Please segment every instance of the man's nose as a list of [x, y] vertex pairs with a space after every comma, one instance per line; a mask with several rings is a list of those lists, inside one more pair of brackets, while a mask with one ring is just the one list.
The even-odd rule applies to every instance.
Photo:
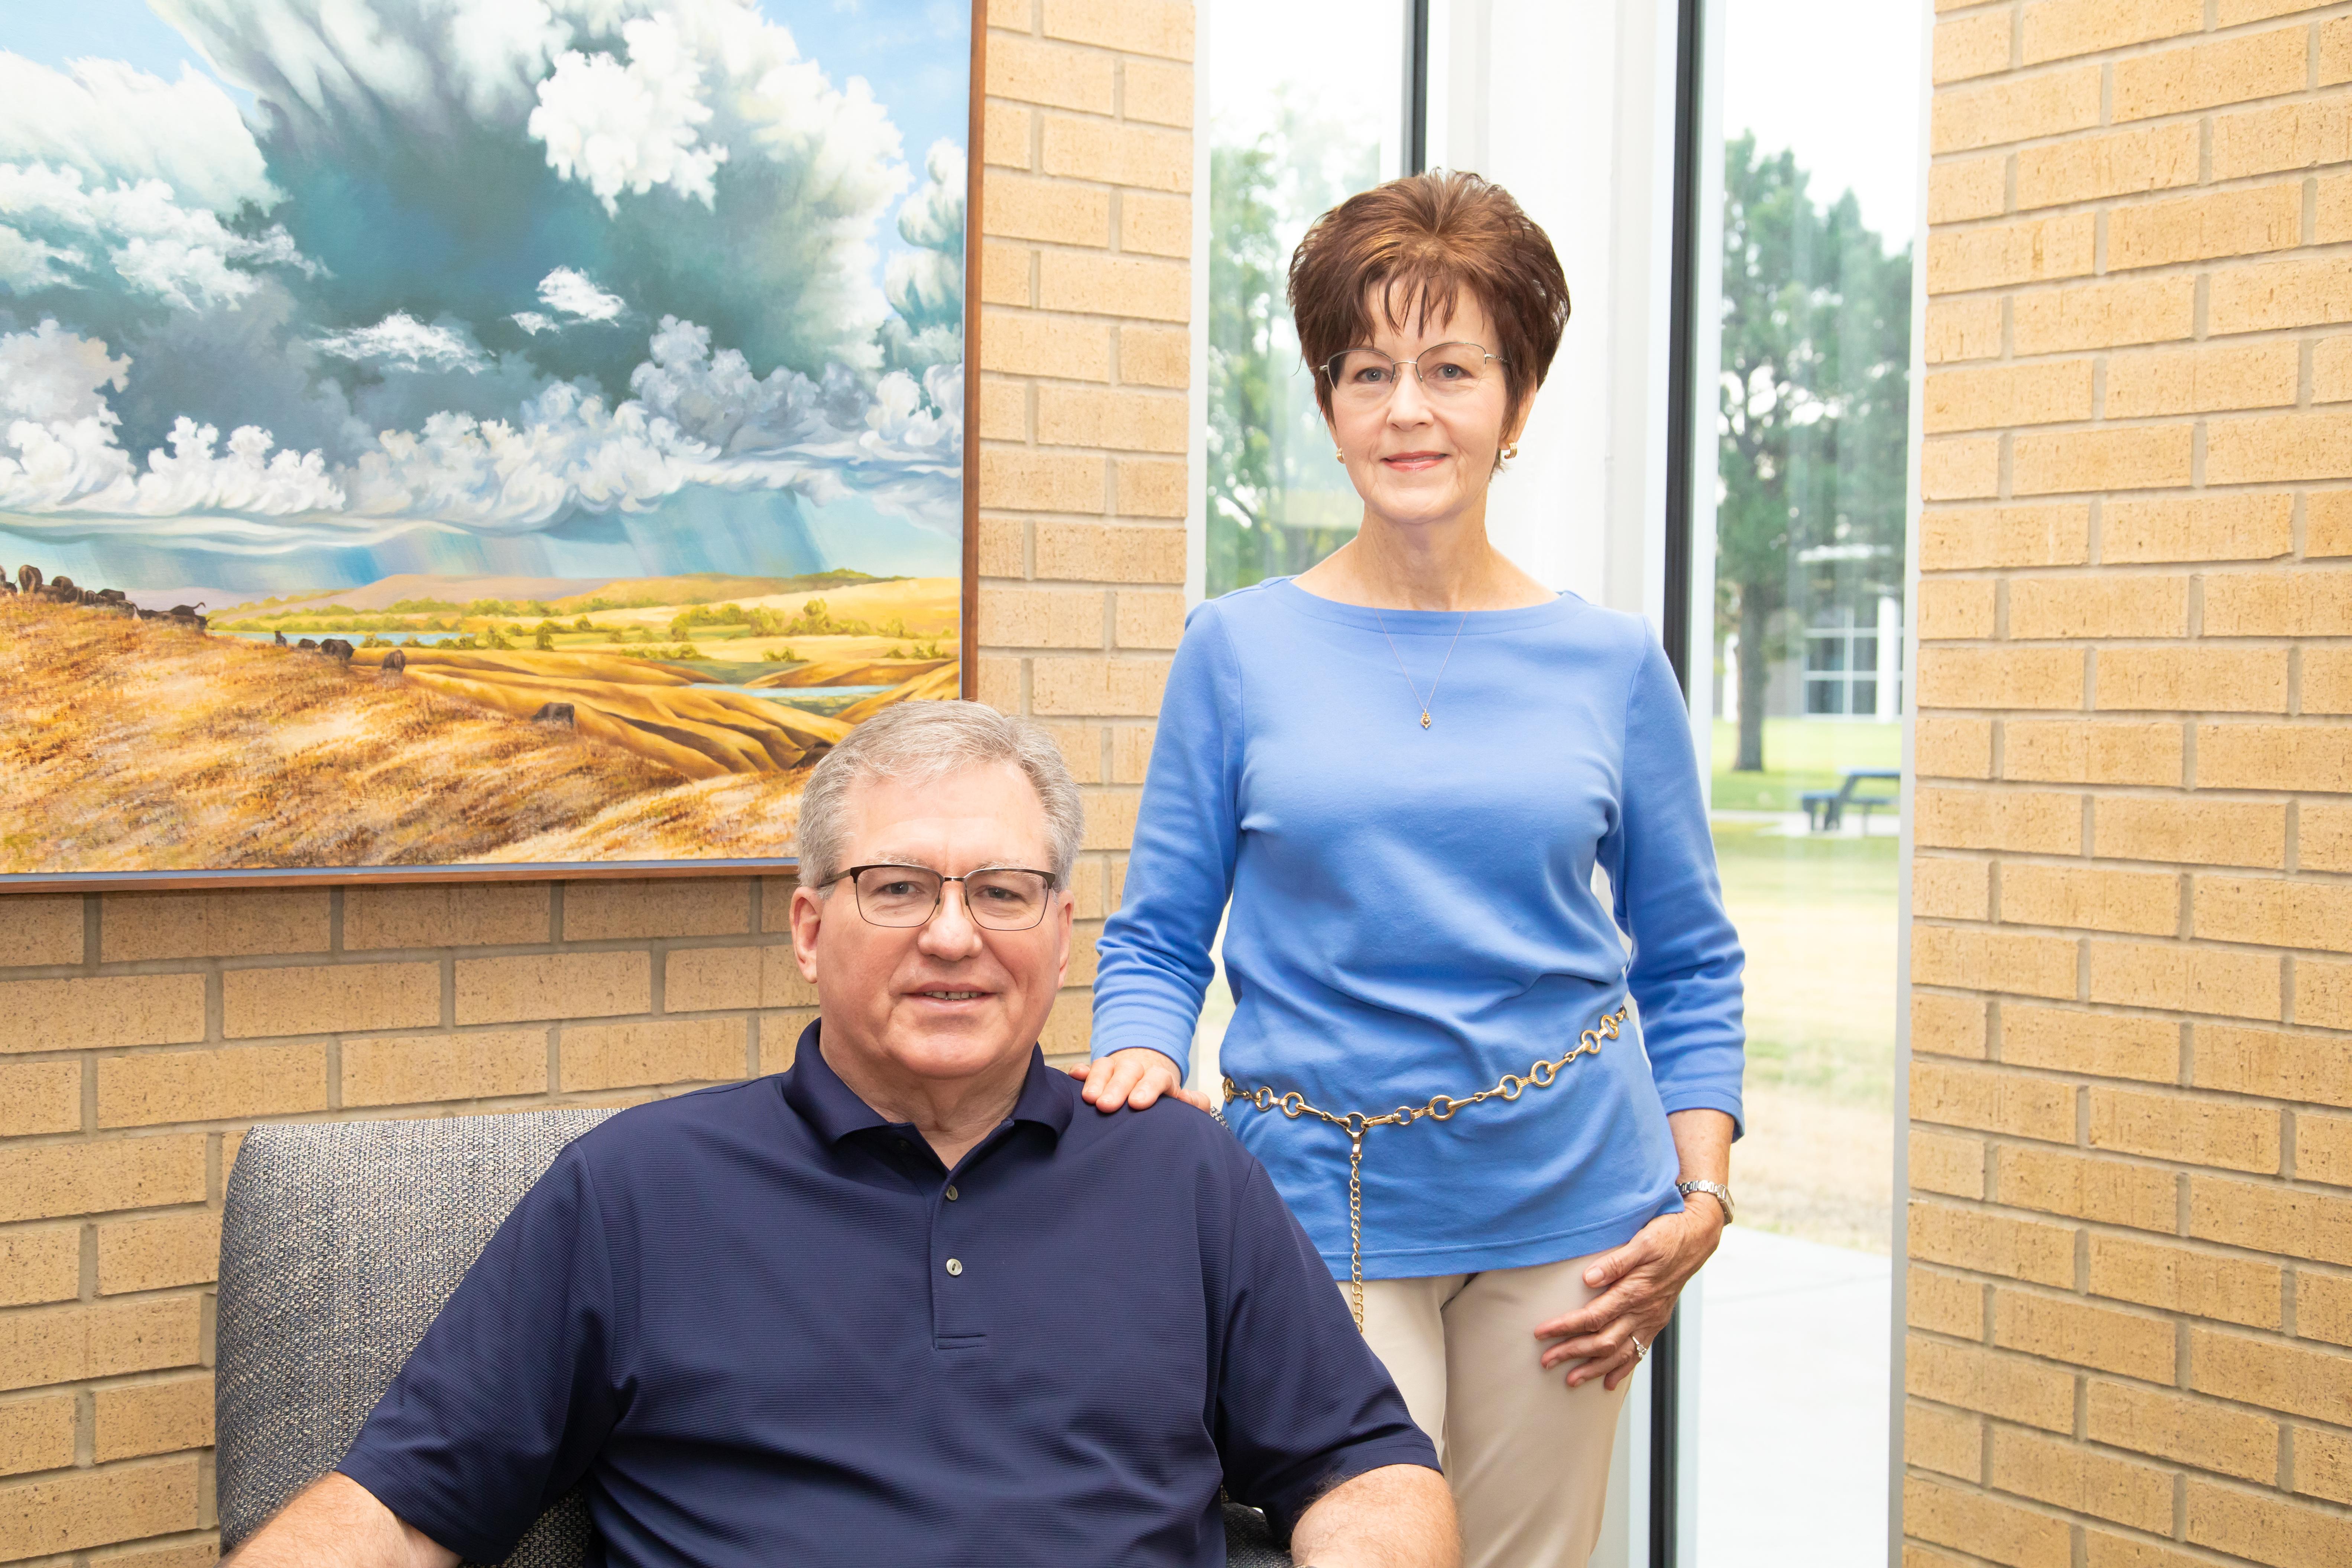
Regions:
[[921, 930], [918, 942], [922, 950], [936, 956], [950, 957], [968, 956], [982, 945], [964, 895], [964, 884], [961, 880], [943, 884], [940, 906]]

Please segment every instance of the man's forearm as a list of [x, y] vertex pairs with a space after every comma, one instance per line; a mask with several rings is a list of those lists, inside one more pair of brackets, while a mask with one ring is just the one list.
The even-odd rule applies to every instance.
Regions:
[[1292, 1560], [1302, 1568], [1459, 1568], [1459, 1534], [1449, 1489], [1439, 1472], [1416, 1465], [1394, 1465], [1365, 1472], [1333, 1489], [1307, 1510], [1293, 1531]]
[[460, 1558], [398, 1518], [369, 1491], [341, 1473], [331, 1473], [300, 1493], [228, 1559], [223, 1568], [455, 1568]]

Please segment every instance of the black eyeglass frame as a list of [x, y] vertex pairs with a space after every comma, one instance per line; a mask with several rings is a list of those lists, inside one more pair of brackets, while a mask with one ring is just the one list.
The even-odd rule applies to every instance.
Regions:
[[[1004, 865], [978, 868], [971, 872], [951, 877], [939, 872], [932, 868], [910, 863], [883, 862], [861, 865], [845, 868], [828, 880], [827, 886], [846, 879], [852, 882], [853, 900], [862, 919], [881, 930], [919, 930], [938, 915], [944, 903], [946, 884], [966, 882], [971, 878], [995, 872], [1014, 871], [1040, 877], [1049, 896], [1059, 889], [1059, 878], [1053, 872], [1032, 868]], [[921, 919], [907, 925], [893, 925], [875, 920], [865, 909], [857, 879], [864, 871], [881, 870], [920, 871], [938, 879], [933, 903]], [[1020, 931], [1039, 929], [1051, 902], [1050, 897], [1041, 905], [1037, 919], [1024, 927], [987, 924], [973, 910], [966, 894], [966, 909], [975, 926], [988, 931]]]

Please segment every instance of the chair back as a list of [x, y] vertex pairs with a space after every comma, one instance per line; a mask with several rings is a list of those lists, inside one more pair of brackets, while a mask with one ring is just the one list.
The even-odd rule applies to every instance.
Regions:
[[[597, 1108], [429, 1120], [255, 1126], [236, 1156], [225, 1197], [216, 1333], [216, 1473], [223, 1548], [231, 1550], [301, 1489], [340, 1462], [375, 1403], [501, 1222], [566, 1144], [612, 1113]], [[592, 1540], [584, 1501], [575, 1490], [541, 1518], [506, 1562], [509, 1568], [578, 1568]]]
[[[216, 1471], [222, 1548], [232, 1551], [291, 1498], [340, 1462], [374, 1405], [501, 1222], [565, 1145], [612, 1113], [593, 1108], [445, 1119], [255, 1126], [238, 1152], [226, 1194], [219, 1277], [216, 1345]], [[581, 1568], [594, 1540], [583, 1496], [577, 1489], [543, 1513], [505, 1562], [504, 1568]], [[1285, 1568], [1288, 1562], [1256, 1511], [1227, 1504], [1225, 1517], [1230, 1568]]]

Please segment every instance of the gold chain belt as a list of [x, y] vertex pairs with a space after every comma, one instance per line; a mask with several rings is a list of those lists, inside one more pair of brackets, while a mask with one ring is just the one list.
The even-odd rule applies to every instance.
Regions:
[[1622, 1005], [1613, 1013], [1601, 1016], [1595, 1027], [1582, 1030], [1577, 1045], [1559, 1059], [1538, 1059], [1525, 1076], [1507, 1073], [1496, 1084], [1464, 1099], [1439, 1094], [1420, 1107], [1401, 1106], [1379, 1116], [1357, 1111], [1337, 1114], [1312, 1105], [1297, 1090], [1279, 1095], [1268, 1086], [1244, 1091], [1229, 1076], [1223, 1079], [1223, 1100], [1245, 1100], [1260, 1111], [1280, 1109], [1288, 1119], [1313, 1116], [1343, 1130], [1351, 1139], [1349, 1179], [1352, 1313], [1360, 1333], [1363, 1328], [1363, 1279], [1361, 1263], [1360, 1171], [1364, 1133], [1370, 1127], [1384, 1125], [1407, 1126], [1425, 1118], [1444, 1122], [1458, 1111], [1494, 1098], [1514, 1102], [1528, 1087], [1547, 1088], [1579, 1057], [1598, 1053], [1602, 1040], [1615, 1040], [1630, 1015], [1628, 1006]]

